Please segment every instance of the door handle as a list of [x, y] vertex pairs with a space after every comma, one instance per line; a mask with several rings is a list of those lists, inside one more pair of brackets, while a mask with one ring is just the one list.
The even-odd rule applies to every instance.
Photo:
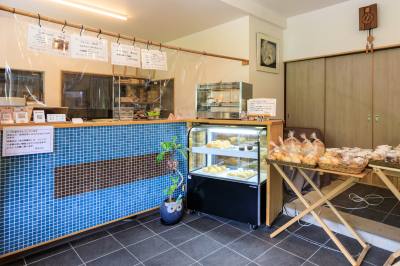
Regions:
[[367, 119], [369, 121], [371, 121], [371, 114], [368, 114]]
[[375, 115], [375, 121], [378, 122], [379, 122], [380, 118], [380, 115]]

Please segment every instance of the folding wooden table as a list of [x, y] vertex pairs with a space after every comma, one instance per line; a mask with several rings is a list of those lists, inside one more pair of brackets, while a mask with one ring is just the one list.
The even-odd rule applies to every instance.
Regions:
[[[387, 174], [388, 172], [392, 173], [389, 175], [393, 176], [400, 177], [400, 169], [391, 167], [376, 165], [372, 163], [373, 164], [369, 164], [369, 167], [371, 167], [375, 173], [390, 190], [396, 197], [400, 202], [400, 192], [398, 188], [392, 183]], [[400, 257], [400, 251], [397, 251], [392, 254], [388, 259], [384, 265], [385, 266], [393, 265], [392, 264], [396, 259]]]
[[[370, 247], [359, 235], [343, 217], [335, 207], [331, 204], [330, 200], [344, 191], [352, 185], [356, 181], [364, 178], [368, 174], [368, 170], [360, 174], [350, 174], [316, 168], [310, 168], [290, 165], [283, 162], [272, 162], [271, 164], [295, 193], [299, 199], [304, 205], [307, 208], [285, 224], [272, 233], [270, 237], [272, 238], [276, 236], [293, 224], [298, 221], [306, 215], [311, 213], [316, 221], [320, 224], [322, 228], [328, 235], [350, 263], [352, 265], [361, 265]], [[317, 208], [324, 204], [327, 204], [340, 221], [350, 232], [362, 247], [362, 250], [358, 257], [359, 258], [354, 258], [347, 249], [340, 241], [315, 210]], [[297, 169], [298, 171], [319, 195], [321, 198], [312, 204], [308, 202], [287, 175], [286, 175], [281, 166], [289, 166]], [[303, 171], [306, 170], [322, 173], [329, 173], [346, 177], [343, 183], [342, 183], [329, 192], [325, 194], [319, 189], [308, 175]]]

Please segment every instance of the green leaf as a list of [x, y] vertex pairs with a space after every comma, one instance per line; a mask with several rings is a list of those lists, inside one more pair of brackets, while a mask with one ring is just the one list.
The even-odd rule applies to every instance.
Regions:
[[163, 160], [165, 156], [165, 152], [164, 151], [160, 153], [159, 153], [156, 158], [156, 160], [159, 164], [162, 160], [163, 162]]

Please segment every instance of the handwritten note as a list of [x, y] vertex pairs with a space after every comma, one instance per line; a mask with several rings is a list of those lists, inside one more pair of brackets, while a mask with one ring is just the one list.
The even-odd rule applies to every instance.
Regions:
[[54, 127], [49, 126], [36, 126], [32, 127], [7, 127], [3, 128], [3, 132], [2, 153], [3, 156], [12, 156], [32, 154], [49, 153], [53, 152]]
[[140, 58], [141, 50], [140, 48], [130, 45], [120, 44], [116, 43], [112, 43], [111, 60], [112, 64], [117, 65], [128, 66], [138, 68], [140, 68], [141, 64]]
[[167, 71], [167, 53], [159, 50], [157, 50], [141, 49], [141, 56], [142, 68], [145, 69], [150, 69]]
[[108, 42], [107, 40], [89, 36], [83, 36], [76, 34], [71, 36], [71, 56], [74, 58], [87, 59], [103, 61], [108, 61]]
[[270, 98], [259, 98], [255, 99], [252, 99], [248, 100], [247, 107], [247, 113], [248, 115], [259, 116], [276, 116], [276, 99]]
[[69, 48], [70, 44], [70, 35], [66, 34], [59, 30], [43, 27], [37, 26], [39, 25], [29, 24], [27, 42], [27, 46], [31, 51], [47, 53], [52, 55], [65, 56], [69, 56], [70, 54]]

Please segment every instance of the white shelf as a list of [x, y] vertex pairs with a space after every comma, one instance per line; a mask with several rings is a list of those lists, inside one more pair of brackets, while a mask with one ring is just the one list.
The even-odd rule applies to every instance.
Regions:
[[190, 152], [195, 153], [206, 154], [223, 156], [234, 157], [252, 159], [258, 159], [258, 153], [256, 147], [255, 149], [254, 147], [252, 151], [240, 151], [237, 147], [229, 148], [224, 149], [210, 148], [204, 146], [200, 147], [192, 147]]
[[212, 174], [207, 172], [205, 172], [200, 169], [199, 170], [193, 171], [190, 172], [190, 174], [200, 175], [203, 176], [220, 179], [225, 179], [225, 180], [241, 182], [245, 183], [256, 184], [258, 183], [258, 176], [257, 174], [250, 178], [246, 179], [238, 177], [228, 175], [229, 170], [226, 171], [221, 173], [216, 174]]

